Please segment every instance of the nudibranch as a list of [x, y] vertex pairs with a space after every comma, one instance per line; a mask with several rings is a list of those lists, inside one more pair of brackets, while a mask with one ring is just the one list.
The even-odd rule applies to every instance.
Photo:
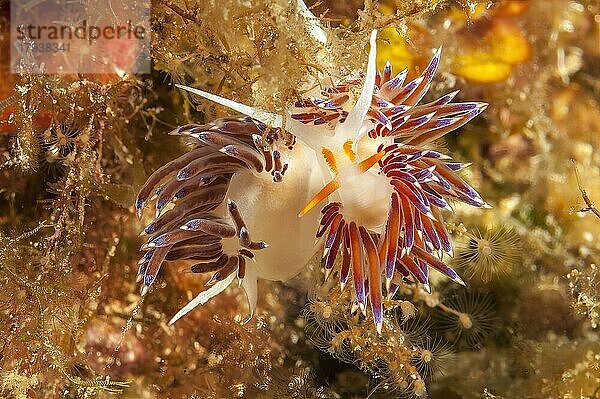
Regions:
[[179, 126], [172, 134], [189, 136], [195, 140], [197, 147], [155, 171], [140, 190], [135, 206], [139, 216], [149, 200], [155, 200], [156, 217], [143, 231], [149, 237], [141, 249], [145, 252], [139, 263], [138, 279], [145, 295], [164, 261], [187, 260], [193, 273], [213, 273], [207, 284], [211, 287], [198, 295], [171, 319], [171, 323], [224, 290], [236, 279], [247, 295], [251, 317], [257, 304], [257, 278], [284, 281], [298, 274], [322, 244], [324, 248], [322, 262], [327, 278], [335, 271], [342, 289], [351, 282], [353, 301], [352, 312], [369, 308], [377, 331], [381, 333], [383, 318], [382, 295], [393, 296], [403, 281], [419, 282], [428, 291], [429, 268], [437, 270], [459, 284], [464, 284], [457, 273], [442, 261], [443, 253], [452, 254], [452, 246], [444, 224], [442, 210], [450, 210], [449, 199], [484, 208], [489, 205], [456, 173], [467, 166], [433, 149], [431, 143], [468, 122], [484, 110], [488, 104], [477, 102], [452, 102], [458, 90], [426, 104], [419, 104], [429, 88], [440, 61], [440, 48], [420, 76], [406, 83], [407, 69], [394, 76], [389, 61], [380, 73], [376, 67], [376, 30], [371, 35], [366, 73], [348, 77], [329, 86], [322, 86], [300, 99], [281, 116], [186, 86], [178, 87], [242, 113], [243, 117], [218, 119], [208, 124]]

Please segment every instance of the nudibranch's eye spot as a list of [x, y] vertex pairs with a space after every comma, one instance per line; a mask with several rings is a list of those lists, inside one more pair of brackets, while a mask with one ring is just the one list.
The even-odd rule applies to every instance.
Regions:
[[[432, 149], [431, 143], [468, 122], [484, 110], [488, 104], [473, 102], [452, 103], [457, 91], [425, 104], [419, 104], [430, 86], [440, 61], [441, 49], [437, 50], [422, 75], [408, 82], [406, 69], [394, 76], [392, 65], [388, 63], [382, 72], [376, 70], [376, 30], [370, 36], [370, 49], [365, 73], [348, 77], [323, 88], [323, 82], [311, 82], [311, 89], [282, 115], [277, 115], [196, 89], [181, 85], [177, 87], [242, 113], [245, 117], [219, 119], [205, 125], [185, 125], [171, 133], [193, 137], [198, 146], [154, 172], [139, 192], [135, 205], [139, 216], [149, 200], [155, 200], [155, 219], [143, 230], [148, 236], [138, 275], [144, 294], [152, 284], [164, 261], [186, 260], [194, 273], [214, 273], [209, 281], [210, 288], [201, 293], [173, 318], [172, 322], [225, 289], [236, 277], [246, 291], [252, 312], [256, 303], [256, 281], [258, 277], [284, 280], [281, 270], [288, 269], [299, 272], [314, 251], [308, 228], [316, 227], [316, 237], [324, 239], [323, 264], [327, 278], [336, 273], [341, 289], [352, 284], [353, 303], [350, 311], [366, 314], [369, 307], [377, 332], [383, 332], [383, 296], [393, 297], [400, 285], [407, 281], [419, 283], [429, 292], [429, 269], [435, 269], [459, 284], [464, 284], [458, 274], [441, 260], [443, 254], [453, 250], [443, 219], [442, 210], [450, 210], [449, 199], [484, 208], [490, 206], [456, 173], [469, 165], [449, 161], [451, 157]], [[326, 321], [328, 311], [317, 307], [313, 309]], [[316, 24], [311, 33], [318, 41], [322, 32]], [[282, 240], [284, 229], [295, 235], [293, 240]], [[225, 205], [225, 200], [232, 192], [236, 197]]]

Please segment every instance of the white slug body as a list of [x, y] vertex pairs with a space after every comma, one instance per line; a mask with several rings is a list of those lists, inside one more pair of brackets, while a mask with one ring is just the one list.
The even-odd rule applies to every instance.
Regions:
[[313, 168], [317, 161], [314, 152], [301, 143], [296, 143], [289, 160], [294, 166], [287, 171], [282, 182], [275, 184], [269, 175], [256, 176], [249, 172], [237, 173], [232, 179], [227, 197], [236, 202], [253, 238], [265, 241], [270, 246], [255, 253], [255, 261], [246, 266], [255, 268], [258, 278], [276, 281], [285, 281], [297, 275], [306, 265], [317, 249], [314, 234], [318, 225], [319, 213], [314, 209], [301, 219], [296, 216], [298, 212], [310, 199], [314, 190], [322, 185], [323, 179], [319, 168]]

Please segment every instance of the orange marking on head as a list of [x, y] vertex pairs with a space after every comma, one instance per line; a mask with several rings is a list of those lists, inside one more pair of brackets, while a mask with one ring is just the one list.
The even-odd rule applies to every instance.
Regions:
[[330, 149], [323, 147], [322, 150], [322, 154], [327, 164], [333, 173], [337, 174], [338, 172], [337, 167], [337, 163], [335, 157], [333, 153]]
[[298, 215], [298, 217], [301, 217], [307, 213], [313, 208], [320, 202], [335, 191], [340, 187], [339, 181], [335, 178], [322, 188], [311, 200]]
[[343, 148], [344, 152], [351, 162], [355, 162], [356, 160], [356, 155], [352, 148], [353, 142], [354, 141], [348, 140], [343, 144]]
[[359, 163], [358, 165], [361, 172], [365, 172], [368, 170], [386, 155], [385, 151], [381, 151], [371, 156], [360, 162]]
[[[297, 217], [301, 217], [307, 213], [319, 203], [335, 191], [340, 188], [340, 182], [337, 176], [321, 189], [302, 210]], [[358, 163], [359, 170], [363, 173], [370, 169], [372, 166], [385, 156], [385, 151], [381, 151]], [[329, 166], [336, 175], [338, 173], [334, 155], [329, 149], [323, 147], [322, 153]], [[352, 141], [347, 141], [344, 145], [344, 149], [348, 157], [352, 156], [356, 157], [351, 147], [352, 145]]]

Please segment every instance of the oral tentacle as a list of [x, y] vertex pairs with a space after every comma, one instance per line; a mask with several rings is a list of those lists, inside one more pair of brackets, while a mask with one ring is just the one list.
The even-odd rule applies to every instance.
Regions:
[[228, 99], [202, 90], [179, 84], [174, 84], [178, 88], [187, 91], [219, 104], [248, 116], [261, 122], [273, 127], [280, 128], [283, 124], [283, 120], [281, 116], [233, 101]]
[[[284, 125], [284, 117], [276, 114], [230, 100], [226, 98], [192, 87], [176, 84], [176, 87], [222, 105], [247, 116], [271, 128], [282, 128]], [[303, 125], [303, 121], [297, 121], [295, 115], [291, 114], [289, 119], [285, 118], [285, 128], [295, 136], [300, 138], [308, 144], [316, 145], [317, 139], [313, 138], [316, 132], [305, 132], [308, 130]]]
[[368, 59], [366, 74], [361, 92], [354, 106], [348, 115], [344, 123], [340, 123], [336, 128], [335, 137], [344, 138], [344, 141], [351, 140], [357, 142], [359, 138], [359, 134], [366, 115], [371, 105], [376, 76], [376, 48], [377, 30], [373, 30], [370, 37], [370, 49]]
[[251, 320], [254, 315], [256, 311], [258, 296], [258, 290], [257, 286], [258, 276], [256, 268], [250, 267], [245, 269], [245, 275], [241, 281], [241, 285], [246, 295], [247, 300], [248, 304], [249, 312], [248, 316], [244, 322], [245, 323]]
[[196, 307], [205, 303], [213, 297], [219, 294], [225, 290], [231, 283], [236, 277], [236, 273], [232, 273], [224, 279], [216, 283], [208, 289], [204, 291], [199, 294], [179, 311], [170, 319], [168, 324], [171, 325], [191, 311]]

